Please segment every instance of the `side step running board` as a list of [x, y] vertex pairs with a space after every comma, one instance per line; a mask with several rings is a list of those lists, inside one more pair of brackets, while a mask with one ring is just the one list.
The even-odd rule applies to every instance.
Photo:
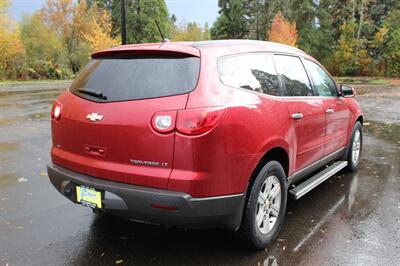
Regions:
[[320, 172], [313, 176], [309, 178], [305, 181], [289, 191], [290, 195], [296, 200], [300, 198], [317, 186], [347, 166], [348, 162], [346, 161], [339, 161], [334, 163]]

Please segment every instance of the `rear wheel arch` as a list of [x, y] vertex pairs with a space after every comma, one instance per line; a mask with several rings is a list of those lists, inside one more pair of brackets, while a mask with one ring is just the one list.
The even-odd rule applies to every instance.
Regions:
[[256, 177], [258, 173], [268, 161], [272, 161], [273, 160], [279, 162], [283, 168], [285, 172], [286, 178], [288, 177], [290, 163], [289, 162], [289, 156], [287, 152], [284, 148], [280, 147], [274, 147], [269, 150], [262, 156], [257, 165], [253, 171], [248, 182], [248, 186], [249, 188]]
[[282, 166], [285, 172], [286, 177], [288, 177], [289, 169], [289, 156], [286, 150], [280, 147], [276, 147], [269, 150], [262, 158], [260, 162], [260, 163], [264, 162], [264, 164], [269, 161], [274, 160], [278, 161]]

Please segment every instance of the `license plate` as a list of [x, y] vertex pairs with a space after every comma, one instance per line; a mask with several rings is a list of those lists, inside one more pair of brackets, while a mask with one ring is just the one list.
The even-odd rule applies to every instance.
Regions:
[[77, 197], [77, 201], [83, 205], [92, 208], [102, 208], [102, 199], [101, 192], [94, 189], [83, 186], [77, 186], [76, 189]]

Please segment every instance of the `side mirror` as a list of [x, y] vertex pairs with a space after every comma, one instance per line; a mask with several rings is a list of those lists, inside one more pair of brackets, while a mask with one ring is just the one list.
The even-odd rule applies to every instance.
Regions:
[[350, 86], [346, 85], [340, 84], [340, 90], [339, 88], [340, 95], [341, 97], [348, 98], [355, 97], [356, 94], [354, 88]]

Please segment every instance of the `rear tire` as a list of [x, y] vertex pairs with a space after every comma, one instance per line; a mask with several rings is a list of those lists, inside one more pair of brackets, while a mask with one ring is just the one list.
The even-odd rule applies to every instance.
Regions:
[[352, 133], [348, 148], [347, 158], [348, 164], [347, 169], [351, 172], [353, 172], [357, 170], [360, 160], [361, 156], [363, 139], [362, 128], [362, 124], [358, 121], [357, 121], [352, 131]]
[[270, 245], [277, 237], [283, 224], [286, 209], [287, 199], [287, 181], [285, 173], [280, 163], [276, 161], [270, 161], [264, 165], [258, 173], [252, 184], [250, 183], [248, 195], [244, 209], [241, 227], [240, 226], [239, 233], [245, 244], [252, 249], [263, 249]]

